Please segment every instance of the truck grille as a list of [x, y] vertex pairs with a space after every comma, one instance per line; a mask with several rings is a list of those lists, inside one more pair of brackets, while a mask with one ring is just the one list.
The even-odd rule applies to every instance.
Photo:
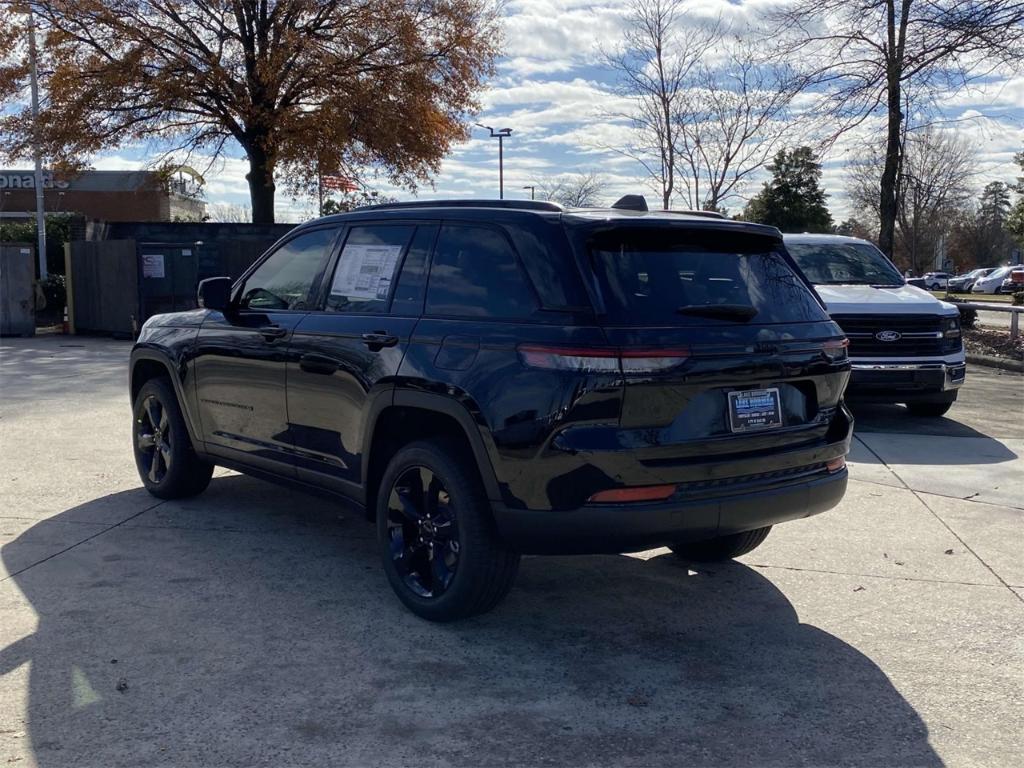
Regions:
[[[832, 319], [839, 325], [850, 340], [849, 355], [854, 358], [869, 358], [937, 356], [959, 351], [962, 343], [959, 337], [948, 338], [943, 335], [945, 318], [931, 315], [833, 315]], [[886, 331], [894, 332], [900, 336], [893, 340], [878, 339], [878, 334]]]

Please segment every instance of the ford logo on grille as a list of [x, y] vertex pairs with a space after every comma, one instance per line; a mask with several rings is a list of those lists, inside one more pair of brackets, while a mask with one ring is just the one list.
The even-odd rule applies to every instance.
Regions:
[[890, 330], [884, 330], [875, 334], [876, 339], [883, 342], [892, 342], [897, 341], [902, 338], [902, 334], [896, 331]]

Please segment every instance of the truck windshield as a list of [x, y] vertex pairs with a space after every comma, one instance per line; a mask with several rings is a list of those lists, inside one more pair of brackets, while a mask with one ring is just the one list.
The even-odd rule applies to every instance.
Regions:
[[674, 235], [634, 232], [604, 233], [589, 244], [590, 259], [600, 288], [608, 321], [616, 325], [692, 325], [748, 323], [760, 324], [823, 321], [828, 317], [809, 289], [780, 252], [762, 238], [757, 245], [739, 242], [729, 244], [729, 237], [719, 234], [713, 245], [705, 239], [700, 243], [680, 232]]
[[898, 287], [904, 285], [904, 280], [896, 268], [879, 250], [867, 243], [787, 243], [787, 249], [810, 282], [819, 285], [870, 285], [882, 287]]

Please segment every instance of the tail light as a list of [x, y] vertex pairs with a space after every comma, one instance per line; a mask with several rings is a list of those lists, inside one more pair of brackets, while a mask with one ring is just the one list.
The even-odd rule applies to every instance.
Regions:
[[578, 347], [524, 344], [517, 347], [520, 357], [524, 364], [530, 367], [557, 370], [603, 372], [620, 372], [627, 374], [649, 373], [671, 368], [685, 362], [689, 356], [689, 348], [632, 348], [626, 349], [591, 347]]
[[607, 490], [596, 493], [589, 497], [588, 503], [620, 503], [654, 501], [658, 501], [666, 499], [673, 495], [676, 489], [675, 484], [619, 488]]
[[823, 350], [826, 357], [832, 362], [840, 362], [848, 358], [849, 338], [826, 341], [823, 345]]
[[846, 461], [845, 457], [838, 457], [840, 458], [833, 459], [826, 462], [826, 467], [829, 472], [832, 473], [838, 472], [846, 468]]

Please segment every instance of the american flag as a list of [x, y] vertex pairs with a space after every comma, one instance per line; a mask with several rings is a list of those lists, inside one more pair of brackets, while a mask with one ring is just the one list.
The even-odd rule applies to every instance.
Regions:
[[357, 191], [359, 187], [356, 181], [348, 177], [339, 175], [322, 175], [321, 180], [322, 188], [344, 192], [352, 192]]

